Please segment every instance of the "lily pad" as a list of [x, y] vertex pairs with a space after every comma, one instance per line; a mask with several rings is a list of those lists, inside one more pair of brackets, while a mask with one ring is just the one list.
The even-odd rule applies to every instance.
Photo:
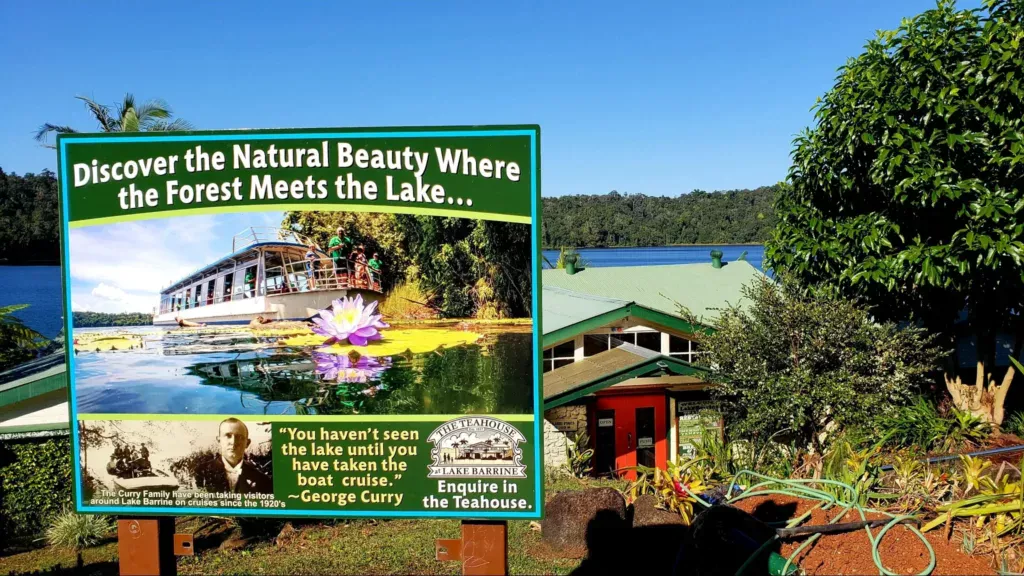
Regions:
[[[477, 333], [458, 330], [430, 329], [409, 329], [407, 330], [389, 330], [384, 332], [382, 340], [372, 342], [365, 346], [356, 346], [348, 344], [336, 344], [329, 346], [322, 346], [317, 351], [334, 354], [347, 354], [353, 350], [361, 355], [384, 356], [400, 354], [407, 351], [414, 353], [430, 352], [442, 347], [450, 347], [473, 343], [483, 336]], [[312, 334], [282, 339], [277, 342], [286, 346], [321, 346], [325, 340], [323, 336]]]
[[134, 335], [104, 335], [96, 337], [81, 337], [76, 338], [75, 348], [81, 351], [94, 351], [98, 348], [101, 351], [124, 350], [131, 348], [139, 348], [142, 344], [142, 338]]

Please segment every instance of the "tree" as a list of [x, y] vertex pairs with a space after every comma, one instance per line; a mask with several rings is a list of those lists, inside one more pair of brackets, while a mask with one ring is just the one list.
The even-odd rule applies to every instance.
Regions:
[[[751, 442], [758, 449], [776, 440], [792, 440], [820, 451], [827, 443], [825, 433], [835, 427], [864, 427], [909, 401], [935, 368], [942, 353], [922, 329], [875, 323], [868, 312], [847, 299], [829, 293], [807, 290], [786, 277], [780, 285], [764, 277], [742, 289], [746, 307], [732, 306], [722, 311], [715, 330], [694, 334], [702, 353], [699, 363], [709, 367], [708, 381], [716, 385], [711, 393], [722, 402], [731, 437]], [[684, 309], [680, 312], [694, 323], [701, 322]]]
[[39, 174], [28, 173], [21, 176], [6, 173], [0, 168], [0, 259], [15, 263], [32, 263], [59, 264], [60, 253], [59, 240], [60, 219], [58, 211], [59, 197], [56, 178], [53, 172], [45, 170]]
[[[102, 105], [89, 98], [77, 95], [76, 98], [83, 101], [97, 123], [101, 132], [158, 132], [191, 130], [193, 125], [182, 119], [172, 119], [173, 113], [166, 103], [157, 99], [138, 104], [131, 93], [125, 95], [121, 102], [112, 106]], [[51, 148], [55, 147], [46, 143], [49, 133], [63, 134], [79, 132], [70, 126], [45, 123], [40, 127], [35, 136], [36, 140]]]
[[38, 350], [42, 348], [47, 342], [44, 336], [24, 324], [13, 314], [29, 305], [11, 305], [0, 307], [0, 370], [32, 358]]
[[[1024, 93], [1022, 89], [1024, 12], [1016, 0], [986, 0], [983, 10], [957, 11], [952, 1], [941, 0], [936, 8], [903, 22], [897, 31], [880, 32], [861, 55], [843, 65], [835, 85], [816, 105], [816, 125], [796, 138], [792, 166], [776, 205], [780, 221], [766, 249], [766, 262], [772, 269], [869, 304], [880, 319], [914, 322], [948, 338], [969, 337], [975, 339], [978, 356], [972, 385], [962, 381], [950, 356], [944, 379], [956, 405], [998, 425], [1003, 419], [1003, 401], [1016, 370], [1011, 366], [996, 384], [996, 337], [1001, 331], [1015, 336], [1012, 357], [1019, 357], [1024, 339], [1024, 275], [1021, 261], [1024, 256]], [[966, 323], [957, 320], [966, 311]]]

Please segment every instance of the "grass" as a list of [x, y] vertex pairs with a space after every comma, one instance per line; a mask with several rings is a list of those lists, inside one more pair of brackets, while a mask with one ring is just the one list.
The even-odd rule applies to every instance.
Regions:
[[[178, 560], [178, 574], [217, 574], [240, 573], [265, 574], [459, 574], [459, 562], [439, 562], [434, 559], [434, 540], [442, 538], [458, 538], [461, 523], [456, 520], [355, 520], [318, 523], [300, 527], [281, 544], [269, 538], [243, 550], [225, 551], [214, 548]], [[510, 521], [508, 544], [510, 574], [568, 574], [580, 564], [578, 559], [554, 557], [540, 541], [540, 532], [533, 530], [528, 521]], [[75, 552], [64, 549], [48, 547], [0, 557], [0, 574], [23, 574], [59, 568], [73, 570], [76, 563]], [[117, 541], [109, 537], [97, 546], [84, 550], [85, 574], [117, 574]], [[561, 491], [606, 486], [621, 488], [625, 482], [594, 479], [579, 480], [569, 477], [549, 478], [546, 488], [548, 498]], [[206, 519], [180, 518], [176, 532], [191, 533]], [[197, 538], [197, 549], [203, 545]]]

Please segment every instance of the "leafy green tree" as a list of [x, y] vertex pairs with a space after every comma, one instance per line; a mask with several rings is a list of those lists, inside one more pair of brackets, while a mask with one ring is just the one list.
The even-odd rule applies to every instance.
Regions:
[[[169, 106], [161, 100], [156, 99], [137, 104], [135, 98], [131, 93], [125, 95], [121, 102], [111, 106], [100, 104], [89, 98], [79, 96], [75, 97], [84, 102], [88, 110], [93, 115], [101, 132], [150, 132], [187, 131], [193, 128], [190, 123], [180, 118], [175, 119]], [[52, 133], [61, 134], [79, 132], [70, 126], [45, 123], [37, 131], [34, 139], [53, 149], [54, 146], [47, 144], [48, 135]]]
[[[835, 85], [816, 105], [815, 126], [797, 137], [793, 164], [778, 201], [779, 224], [765, 251], [769, 267], [868, 304], [879, 318], [915, 322], [949, 338], [973, 336], [978, 354], [973, 385], [963, 382], [950, 357], [944, 380], [957, 406], [997, 424], [1003, 419], [1003, 402], [1015, 372], [1012, 365], [996, 383], [996, 334], [1008, 332], [1016, 336], [1012, 356], [1019, 357], [1024, 339], [1024, 267], [1024, 105], [1021, 78], [1024, 73], [1024, 5], [1014, 0], [986, 0], [982, 10], [957, 10], [952, 1], [941, 0], [936, 8], [903, 22], [897, 31], [880, 32], [862, 54], [843, 65]], [[957, 320], [966, 311], [966, 323]]]
[[73, 323], [76, 328], [97, 327], [132, 326], [150, 326], [153, 322], [153, 315], [144, 313], [112, 313], [90, 312], [87, 311], [83, 312], [73, 312]]
[[0, 370], [32, 358], [38, 350], [42, 348], [47, 342], [44, 336], [24, 324], [14, 313], [29, 306], [23, 305], [0, 306]]
[[542, 245], [546, 248], [558, 248], [564, 246], [592, 247], [619, 246], [656, 246], [673, 244], [762, 243], [768, 238], [775, 223], [772, 206], [776, 193], [775, 187], [765, 187], [754, 190], [739, 190], [710, 193], [698, 190], [675, 197], [622, 194], [616, 191], [601, 195], [575, 195], [543, 198]]
[[[901, 405], [907, 404], [936, 368], [941, 352], [923, 329], [876, 323], [868, 312], [847, 299], [822, 292], [809, 291], [787, 278], [778, 284], [764, 277], [743, 289], [745, 307], [734, 305], [722, 311], [714, 332], [695, 334], [701, 352], [700, 363], [709, 367], [708, 380], [716, 385], [711, 394], [722, 401], [731, 437], [751, 442], [759, 451], [772, 441], [794, 442], [820, 450], [828, 443], [826, 433], [835, 428], [868, 426]], [[682, 310], [694, 323], [701, 320]]]
[[22, 175], [4, 173], [0, 168], [0, 260], [15, 263], [58, 264], [60, 259], [58, 198], [57, 183], [54, 173], [46, 170], [38, 174], [29, 173]]

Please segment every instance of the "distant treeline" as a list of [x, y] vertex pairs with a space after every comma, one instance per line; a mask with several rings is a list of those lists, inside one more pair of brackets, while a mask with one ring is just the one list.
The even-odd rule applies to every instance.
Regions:
[[58, 264], [60, 256], [59, 237], [58, 189], [55, 174], [45, 169], [41, 174], [28, 173], [22, 176], [7, 174], [0, 167], [0, 263], [21, 264], [31, 263], [46, 264]]
[[710, 193], [700, 190], [674, 197], [622, 194], [615, 191], [601, 195], [579, 195], [543, 198], [542, 226], [543, 230], [542, 244], [545, 248], [625, 246], [654, 246], [678, 244], [764, 243], [777, 222], [773, 208], [776, 186], [753, 189], [715, 192]]
[[111, 313], [89, 312], [73, 312], [73, 324], [76, 328], [99, 327], [126, 326], [140, 326], [153, 324], [153, 317], [151, 314], [137, 313]]

